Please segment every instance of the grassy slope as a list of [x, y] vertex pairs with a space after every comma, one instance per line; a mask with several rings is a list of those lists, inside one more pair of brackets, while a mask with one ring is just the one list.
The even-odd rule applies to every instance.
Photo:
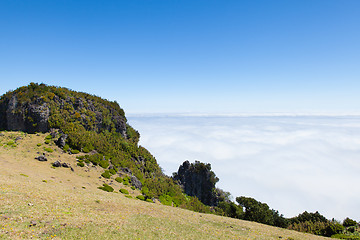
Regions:
[[[0, 239], [326, 239], [321, 237], [296, 232], [260, 224], [213, 215], [196, 213], [186, 210], [161, 205], [128, 198], [117, 191], [121, 188], [128, 188], [114, 181], [112, 183], [116, 192], [110, 193], [97, 189], [105, 181], [110, 182], [111, 180], [98, 179], [103, 170], [76, 166], [75, 156], [64, 153], [53, 144], [47, 145], [56, 151], [48, 154], [49, 162], [40, 162], [34, 159], [38, 152], [42, 153], [45, 145], [38, 147], [36, 143], [44, 143], [45, 134], [33, 135], [16, 132], [4, 132], [4, 136], [0, 136]], [[57, 160], [70, 163], [75, 171], [73, 172], [65, 168], [52, 168], [51, 163]], [[22, 136], [15, 147], [5, 144], [17, 136]], [[140, 193], [129, 189], [131, 196], [135, 196]], [[37, 222], [35, 226], [29, 226], [33, 220]]]

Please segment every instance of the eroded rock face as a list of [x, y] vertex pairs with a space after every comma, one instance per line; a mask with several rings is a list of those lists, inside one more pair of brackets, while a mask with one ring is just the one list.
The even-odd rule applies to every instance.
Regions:
[[183, 188], [186, 194], [190, 196], [195, 196], [202, 202], [207, 205], [212, 206], [217, 205], [217, 197], [215, 191], [215, 185], [218, 179], [215, 175], [211, 170], [211, 165], [209, 164], [200, 163], [199, 161], [195, 161], [195, 163], [190, 163], [189, 161], [185, 161], [179, 168], [178, 172], [174, 174], [174, 179], [178, 181]]
[[50, 112], [49, 106], [45, 103], [39, 104], [37, 100], [33, 103], [28, 103], [19, 105], [16, 95], [13, 95], [7, 105], [0, 107], [6, 111], [2, 111], [2, 116], [1, 117], [3, 120], [2, 126], [4, 129], [16, 131], [23, 131], [32, 133], [37, 132], [46, 132], [49, 130], [48, 123]]

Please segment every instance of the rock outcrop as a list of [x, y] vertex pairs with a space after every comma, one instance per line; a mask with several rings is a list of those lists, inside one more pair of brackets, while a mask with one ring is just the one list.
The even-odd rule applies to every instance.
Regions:
[[18, 101], [17, 95], [13, 95], [8, 102], [5, 101], [0, 108], [3, 111], [0, 111], [0, 119], [2, 119], [2, 128], [4, 129], [18, 131], [23, 131], [32, 133], [37, 132], [46, 132], [50, 129], [48, 123], [50, 112], [49, 105], [46, 103], [41, 103], [41, 101], [38, 101], [22, 103]]
[[141, 190], [142, 188], [142, 184], [139, 179], [135, 176], [131, 176], [130, 179], [131, 185], [135, 187], [136, 188]]
[[195, 163], [189, 163], [189, 161], [185, 161], [179, 168], [178, 172], [174, 174], [174, 179], [178, 181], [178, 182], [183, 188], [186, 194], [190, 196], [195, 196], [202, 202], [207, 205], [212, 206], [216, 205], [218, 200], [216, 195], [215, 188], [216, 183], [219, 179], [215, 175], [213, 171], [211, 171], [211, 165], [202, 163], [196, 160]]

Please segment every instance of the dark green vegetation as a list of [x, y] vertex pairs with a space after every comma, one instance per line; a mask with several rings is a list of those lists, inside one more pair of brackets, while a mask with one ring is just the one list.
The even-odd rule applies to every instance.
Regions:
[[113, 192], [114, 190], [112, 186], [111, 188], [111, 186], [107, 184], [103, 184], [103, 186], [102, 187], [98, 187], [99, 189], [109, 192]]
[[[230, 194], [214, 186], [219, 180], [211, 169], [211, 165], [199, 162], [191, 163], [186, 161], [172, 177], [165, 176], [155, 159], [148, 150], [138, 144], [140, 134], [128, 124], [124, 112], [116, 102], [112, 102], [93, 95], [77, 92], [64, 88], [31, 83], [30, 85], [8, 92], [0, 98], [0, 130], [18, 130], [31, 133], [40, 132], [47, 132], [51, 133], [45, 137], [44, 144], [38, 143], [40, 149], [42, 144], [45, 151], [52, 152], [52, 148], [45, 147], [54, 142], [69, 154], [76, 154], [78, 161], [77, 165], [84, 168], [86, 165], [99, 166], [105, 171], [100, 175], [107, 179], [113, 179], [124, 185], [132, 185], [131, 189], [138, 188], [143, 195], [137, 196], [137, 199], [153, 202], [153, 199], [158, 199], [162, 204], [189, 209], [194, 211], [217, 214], [234, 218], [247, 220], [319, 235], [330, 236], [347, 239], [360, 239], [358, 224], [353, 220], [346, 218], [342, 224], [333, 220], [328, 220], [318, 213], [309, 213], [305, 212], [296, 217], [289, 219], [284, 218], [278, 211], [272, 209], [266, 204], [249, 197], [237, 197], [235, 202], [230, 201]], [[105, 184], [98, 188], [108, 192], [115, 191], [111, 186]], [[4, 144], [16, 147], [16, 141], [9, 141]]]
[[330, 220], [327, 219], [318, 212], [313, 213], [309, 213], [305, 211], [304, 213], [300, 214], [296, 217], [292, 218], [288, 220], [290, 225], [289, 225], [288, 229], [304, 232], [306, 232], [318, 235], [343, 239], [360, 239], [360, 231], [359, 226], [357, 222], [349, 218], [345, 219], [342, 224], [334, 219]]

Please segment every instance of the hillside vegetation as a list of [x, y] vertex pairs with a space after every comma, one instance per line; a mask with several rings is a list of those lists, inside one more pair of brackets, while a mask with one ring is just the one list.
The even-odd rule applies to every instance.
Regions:
[[[141, 194], [139, 190], [133, 190], [129, 185], [125, 185], [112, 179], [98, 178], [99, 174], [103, 172], [103, 168], [99, 166], [77, 166], [76, 155], [70, 155], [66, 153], [52, 142], [45, 144], [47, 134], [28, 134], [21, 132], [0, 132], [0, 139], [0, 205], [0, 239], [167, 239], [300, 239], [325, 239], [325, 238], [251, 222], [209, 214], [199, 213], [156, 203], [146, 202], [135, 198]], [[56, 161], [67, 162], [73, 169], [61, 167], [56, 168], [51, 165]], [[101, 191], [98, 186], [107, 183], [114, 188], [114, 192]], [[45, 151], [48, 161], [41, 162], [33, 158], [39, 154]], [[119, 193], [120, 189], [128, 189], [129, 195]], [[53, 152], [47, 152], [43, 148], [51, 148]]]

